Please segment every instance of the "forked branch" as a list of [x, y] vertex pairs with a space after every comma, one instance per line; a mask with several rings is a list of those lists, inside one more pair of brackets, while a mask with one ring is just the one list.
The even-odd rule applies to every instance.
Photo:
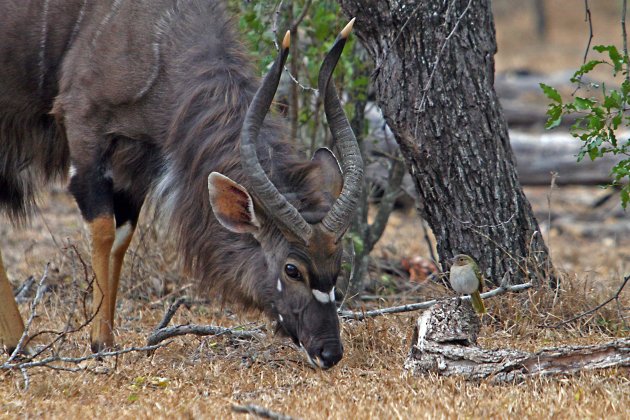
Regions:
[[190, 334], [199, 336], [218, 335], [228, 335], [235, 338], [244, 339], [261, 339], [263, 336], [261, 329], [246, 330], [241, 327], [230, 328], [218, 326], [188, 324], [169, 327], [167, 326], [175, 314], [179, 307], [187, 301], [187, 297], [181, 297], [171, 304], [167, 310], [162, 320], [152, 332], [147, 339], [147, 345], [151, 346], [156, 345], [164, 340], [178, 336]]

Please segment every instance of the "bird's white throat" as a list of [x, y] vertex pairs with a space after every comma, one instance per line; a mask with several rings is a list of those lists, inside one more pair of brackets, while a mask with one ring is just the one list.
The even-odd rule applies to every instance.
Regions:
[[462, 294], [470, 294], [478, 290], [479, 286], [479, 280], [472, 266], [470, 265], [466, 265], [462, 266], [451, 266], [450, 281], [451, 285], [456, 292]]

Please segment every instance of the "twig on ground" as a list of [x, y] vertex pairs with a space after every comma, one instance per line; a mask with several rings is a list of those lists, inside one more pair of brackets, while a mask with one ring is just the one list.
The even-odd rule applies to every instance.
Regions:
[[174, 301], [169, 307], [166, 312], [162, 320], [154, 330], [159, 330], [165, 328], [169, 323], [175, 314], [179, 307], [183, 304], [187, 302], [188, 298], [185, 296], [183, 296]]
[[[623, 279], [623, 281], [621, 285], [615, 294], [605, 301], [593, 308], [580, 314], [551, 326], [551, 328], [559, 328], [559, 327], [579, 319], [583, 317], [593, 313], [600, 309], [612, 301], [616, 300], [619, 308], [619, 297], [627, 283], [630, 279], [630, 274]], [[621, 319], [623, 320], [623, 316]]]
[[32, 288], [35, 283], [35, 279], [33, 276], [29, 276], [16, 291], [14, 295], [15, 299], [18, 304], [26, 302], [28, 299]]
[[159, 298], [149, 303], [149, 306], [153, 308], [159, 305], [161, 306], [162, 302], [166, 301], [172, 297], [177, 295], [193, 287], [195, 285], [192, 283], [187, 283], [175, 290], [174, 290], [167, 294], [162, 296]]
[[154, 330], [149, 336], [146, 343], [150, 346], [155, 345], [169, 338], [189, 334], [201, 336], [214, 335], [228, 335], [235, 338], [246, 339], [262, 339], [262, 334], [259, 329], [251, 330], [244, 330], [236, 328], [231, 328], [216, 326], [199, 325], [193, 324], [189, 324], [187, 325], [180, 325], [158, 329]]
[[24, 384], [23, 391], [27, 391], [30, 385], [30, 378], [26, 369], [26, 368], [21, 367], [20, 370], [22, 374], [24, 382]]
[[260, 417], [265, 418], [277, 420], [292, 420], [295, 418], [283, 414], [272, 411], [260, 406], [251, 404], [245, 405], [239, 405], [233, 404], [231, 409], [235, 412], [249, 414]]
[[[94, 315], [88, 317], [77, 327], [72, 327], [72, 319], [82, 300], [84, 308], [87, 295], [83, 294], [83, 299], [79, 299], [80, 295], [76, 294], [68, 313], [68, 319], [61, 331], [47, 330], [41, 330], [31, 334], [30, 332], [34, 319], [38, 316], [37, 309], [46, 289], [46, 283], [50, 263], [46, 264], [43, 275], [38, 283], [35, 296], [30, 306], [30, 310], [23, 334], [15, 349], [6, 361], [0, 364], [0, 371], [8, 371], [19, 370], [22, 375], [24, 383], [22, 390], [26, 391], [30, 385], [29, 368], [44, 368], [55, 370], [72, 372], [87, 371], [97, 372], [93, 366], [84, 366], [80, 363], [90, 360], [101, 360], [111, 357], [115, 358], [115, 366], [120, 355], [133, 352], [150, 352], [169, 344], [170, 342], [142, 347], [133, 347], [90, 354], [80, 357], [68, 357], [60, 355], [63, 344], [70, 335], [81, 330], [91, 323]], [[54, 334], [53, 338], [42, 347], [35, 351], [28, 347], [29, 341], [36, 337], [45, 334]], [[74, 245], [69, 247], [75, 252], [82, 264], [84, 264]], [[47, 357], [37, 358], [42, 354], [49, 351], [53, 354]], [[74, 277], [73, 282], [74, 287], [78, 289], [78, 281]], [[87, 271], [84, 266], [84, 273], [87, 282]]]
[[60, 363], [79, 364], [82, 362], [90, 360], [101, 360], [110, 357], [117, 357], [124, 354], [135, 352], [151, 352], [159, 348], [169, 345], [171, 341], [165, 343], [138, 347], [130, 347], [118, 350], [104, 351], [96, 353], [91, 353], [85, 356], [79, 357], [65, 357], [57, 354], [40, 360], [19, 361], [14, 363], [10, 360], [0, 365], [0, 369], [7, 370], [19, 369], [22, 370], [35, 367], [45, 367], [55, 370], [78, 371], [88, 370], [88, 367], [79, 366], [75, 368], [70, 368], [54, 365], [54, 363]]
[[45, 267], [44, 272], [38, 284], [35, 297], [30, 307], [30, 314], [21, 337], [12, 353], [6, 363], [12, 362], [19, 354], [21, 354], [30, 339], [29, 336], [29, 331], [33, 321], [37, 314], [36, 310], [45, 289], [45, 282], [48, 276], [48, 271], [50, 263], [47, 263]]
[[[343, 318], [358, 320], [390, 314], [391, 314], [415, 311], [428, 308], [434, 305], [439, 301], [456, 300], [456, 299], [469, 300], [470, 296], [466, 296], [462, 297], [453, 297], [439, 300], [435, 299], [418, 303], [409, 304], [398, 306], [385, 308], [374, 310], [357, 312], [351, 311], [338, 311], [339, 316]], [[483, 299], [503, 294], [507, 292], [519, 292], [533, 287], [533, 283], [529, 282], [527, 283], [512, 285], [503, 285], [487, 292], [480, 294]]]

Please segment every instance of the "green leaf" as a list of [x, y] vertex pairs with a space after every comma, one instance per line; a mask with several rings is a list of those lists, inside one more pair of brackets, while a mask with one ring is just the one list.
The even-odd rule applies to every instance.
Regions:
[[620, 193], [621, 196], [622, 206], [625, 209], [627, 209], [628, 204], [630, 201], [630, 184], [626, 184], [622, 189]]
[[602, 45], [598, 45], [593, 47], [594, 50], [600, 52], [600, 53], [607, 52], [613, 65], [614, 69], [614, 74], [622, 70], [622, 66], [624, 62], [624, 59], [617, 49], [614, 45], [608, 45], [606, 46]]
[[562, 104], [562, 99], [560, 95], [556, 89], [550, 86], [543, 83], [539, 83], [539, 85], [543, 91], [544, 94], [550, 99], [557, 103]]
[[599, 157], [599, 149], [595, 147], [596, 148], [589, 148], [588, 151], [589, 156], [592, 162], [593, 161], [598, 157]]
[[598, 60], [592, 60], [582, 65], [579, 70], [576, 71], [573, 76], [570, 80], [573, 83], [578, 83], [583, 75], [588, 73], [594, 69], [594, 68], [600, 64], [606, 63], [604, 62], [606, 61]]
[[605, 96], [603, 106], [609, 110], [612, 108], [622, 109], [622, 98], [620, 93], [616, 90], [612, 90], [609, 95]]
[[545, 129], [551, 129], [557, 127], [561, 123], [562, 115], [562, 109], [561, 105], [551, 105], [547, 111], [548, 120], [545, 124]]
[[362, 254], [364, 249], [364, 243], [362, 239], [359, 235], [355, 234], [354, 233], [351, 237], [352, 239], [356, 255], [357, 254]]
[[578, 97], [576, 97], [573, 102], [574, 106], [575, 106], [576, 110], [580, 111], [585, 110], [589, 110], [593, 108], [593, 107], [596, 103], [595, 101], [590, 99]]
[[585, 149], [581, 149], [578, 154], [577, 157], [577, 162], [581, 162], [584, 158], [586, 153], [586, 151]]
[[621, 125], [623, 116], [622, 112], [618, 112], [612, 119], [612, 129], [616, 130]]
[[590, 115], [587, 117], [588, 121], [588, 126], [587, 124], [588, 129], [595, 131], [597, 131], [601, 130], [604, 126], [604, 122], [601, 118], [596, 115]]

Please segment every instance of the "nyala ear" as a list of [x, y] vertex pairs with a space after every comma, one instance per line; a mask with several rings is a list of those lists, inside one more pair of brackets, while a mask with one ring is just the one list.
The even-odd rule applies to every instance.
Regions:
[[340, 195], [343, 185], [343, 178], [341, 168], [337, 159], [329, 149], [325, 148], [319, 148], [312, 157], [312, 161], [319, 163], [320, 168], [320, 172], [319, 176], [323, 190], [329, 193], [334, 200]]
[[254, 233], [259, 230], [260, 224], [255, 215], [253, 201], [250, 195], [244, 187], [225, 176], [217, 172], [212, 172], [208, 178], [208, 186], [210, 201], [214, 215], [223, 226], [233, 232], [240, 233]]

